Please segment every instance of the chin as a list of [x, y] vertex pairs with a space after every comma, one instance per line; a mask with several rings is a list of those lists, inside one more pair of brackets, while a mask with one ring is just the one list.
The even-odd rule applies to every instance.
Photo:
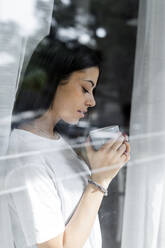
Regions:
[[63, 118], [63, 121], [69, 124], [74, 125], [78, 124], [79, 120], [80, 119], [75, 119]]

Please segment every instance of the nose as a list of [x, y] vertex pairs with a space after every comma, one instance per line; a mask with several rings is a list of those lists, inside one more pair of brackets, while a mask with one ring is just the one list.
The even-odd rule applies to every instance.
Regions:
[[87, 102], [88, 107], [93, 107], [97, 104], [96, 103], [95, 99], [93, 95], [90, 95], [90, 97]]

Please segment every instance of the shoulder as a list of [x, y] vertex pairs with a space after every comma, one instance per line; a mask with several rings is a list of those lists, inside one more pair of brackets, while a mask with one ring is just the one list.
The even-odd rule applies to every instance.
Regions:
[[19, 174], [24, 172], [22, 171], [27, 171], [27, 170], [31, 171], [33, 167], [34, 171], [36, 167], [40, 167], [40, 170], [45, 163], [43, 155], [41, 151], [41, 142], [36, 139], [36, 137], [32, 138], [31, 137], [27, 132], [27, 134], [19, 130], [14, 129], [11, 134], [9, 140], [9, 144], [8, 148], [7, 155], [9, 158], [5, 163], [6, 168], [6, 172], [7, 174], [12, 173], [17, 173]]
[[19, 151], [17, 150], [26, 150], [29, 144], [30, 135], [29, 137], [28, 132], [26, 133], [24, 130], [20, 129], [13, 129], [9, 137], [9, 140], [8, 153], [15, 153]]
[[19, 166], [10, 171], [6, 176], [5, 185], [7, 190], [12, 189], [18, 190], [20, 187], [26, 187], [24, 188], [31, 187], [36, 187], [38, 188], [42, 186], [43, 185], [52, 187], [52, 181], [48, 173], [47, 172], [45, 167], [41, 164], [38, 167], [38, 164], [28, 163], [30, 164], [26, 164], [23, 166]]

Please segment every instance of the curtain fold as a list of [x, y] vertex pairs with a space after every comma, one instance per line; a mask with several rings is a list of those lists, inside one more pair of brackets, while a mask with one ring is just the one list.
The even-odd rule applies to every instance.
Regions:
[[12, 112], [16, 94], [20, 82], [21, 74], [23, 74], [29, 59], [32, 54], [33, 50], [41, 39], [49, 33], [54, 0], [30, 0], [26, 1], [18, 0], [13, 1], [7, 0], [1, 0], [0, 5], [0, 31], [1, 29], [0, 38], [0, 246], [4, 248], [14, 248], [10, 218], [8, 207], [8, 194], [5, 190], [5, 176], [6, 166], [5, 156], [7, 149], [10, 132]]
[[132, 101], [130, 127], [131, 161], [128, 163], [127, 174], [123, 225], [122, 244], [122, 248], [161, 248], [165, 247], [165, 197], [165, 131], [165, 99], [164, 95], [165, 89], [165, 31], [164, 25], [165, 21], [165, 0], [141, 0], [139, 9], [138, 28], [135, 67]]

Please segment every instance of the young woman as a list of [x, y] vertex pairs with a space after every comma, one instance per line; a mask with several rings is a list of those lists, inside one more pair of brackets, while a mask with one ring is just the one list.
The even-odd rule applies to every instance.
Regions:
[[[53, 71], [46, 96], [43, 91], [42, 98], [45, 105], [45, 111], [37, 118], [26, 124], [21, 125], [12, 131], [10, 139], [9, 150], [9, 154], [17, 154], [17, 158], [12, 160], [8, 166], [8, 175], [6, 179], [6, 185], [8, 189], [18, 189], [10, 194], [9, 203], [13, 231], [14, 243], [16, 248], [32, 247], [39, 248], [101, 248], [102, 244], [98, 213], [104, 194], [112, 180], [124, 164], [128, 162], [129, 158], [130, 148], [128, 143], [123, 135], [116, 139], [110, 140], [97, 151], [93, 149], [88, 138], [86, 145], [86, 150], [90, 168], [79, 158], [70, 146], [64, 139], [54, 128], [60, 120], [64, 121], [71, 124], [76, 124], [83, 117], [90, 107], [94, 107], [96, 104], [92, 91], [96, 88], [100, 72], [100, 59], [96, 52], [86, 47], [82, 46], [70, 49], [66, 46], [61, 46], [56, 48], [55, 55], [49, 66], [49, 70]], [[106, 171], [102, 169], [106, 166]]]

